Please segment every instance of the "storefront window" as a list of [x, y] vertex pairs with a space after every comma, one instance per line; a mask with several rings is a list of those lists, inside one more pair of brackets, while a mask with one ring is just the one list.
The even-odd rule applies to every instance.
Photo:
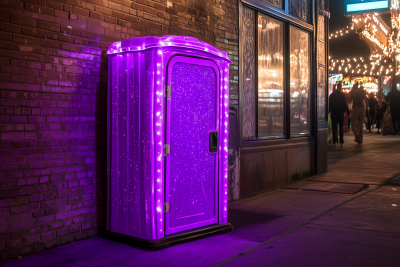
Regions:
[[258, 137], [275, 137], [284, 136], [284, 90], [283, 77], [284, 73], [283, 56], [284, 42], [283, 44], [284, 23], [263, 15], [258, 15]]
[[289, 0], [289, 13], [294, 16], [308, 23], [310, 22], [310, 1], [308, 0]]
[[290, 29], [290, 119], [291, 129], [290, 127], [291, 136], [306, 135], [310, 133], [310, 57], [310, 34], [291, 26]]
[[311, 33], [296, 27], [294, 22], [268, 15], [242, 5], [241, 10], [240, 38], [241, 90], [240, 98], [242, 114], [241, 118], [242, 132], [242, 141], [253, 141], [257, 140], [293, 138], [307, 136], [311, 134], [311, 105], [310, 101], [311, 89]]

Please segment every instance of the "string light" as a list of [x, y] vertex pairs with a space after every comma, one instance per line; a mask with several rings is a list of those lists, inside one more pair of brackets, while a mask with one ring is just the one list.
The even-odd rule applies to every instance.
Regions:
[[[388, 73], [393, 71], [392, 65], [389, 61], [386, 65], [387, 60], [382, 58], [382, 56], [376, 54], [372, 54], [368, 60], [361, 57], [359, 59], [355, 58], [351, 59], [350, 58], [342, 59], [332, 59], [330, 55], [329, 60], [330, 64], [329, 69], [332, 73], [353, 74], [356, 72], [357, 74], [361, 73], [364, 74], [369, 73], [370, 76], [376, 75], [380, 75], [383, 73]], [[358, 64], [352, 65], [353, 62]], [[399, 73], [400, 71], [396, 72]]]
[[381, 51], [383, 55], [388, 56], [390, 55], [390, 46], [389, 37], [391, 30], [381, 19], [378, 14], [372, 14], [366, 13], [368, 14], [353, 15], [352, 20], [353, 24], [357, 32], [359, 32], [362, 37], [370, 41], [378, 47]]
[[332, 37], [337, 38], [341, 36], [345, 36], [344, 35], [349, 33], [350, 31], [354, 30], [354, 26], [352, 23], [351, 25], [344, 28], [340, 30], [335, 32], [336, 33], [332, 33], [329, 35], [329, 39], [334, 38]]
[[[373, 44], [371, 49], [372, 53], [368, 61], [362, 58], [358, 59], [357, 58], [342, 60], [334, 60], [329, 57], [331, 63], [329, 69], [333, 71], [339, 70], [339, 72], [354, 73], [370, 73], [370, 75], [380, 75], [395, 71], [395, 75], [399, 75], [400, 71], [400, 63], [397, 68], [393, 68], [392, 65], [386, 66], [387, 60], [383, 58], [391, 58], [394, 56], [393, 60], [400, 61], [400, 34], [397, 33], [400, 31], [400, 18], [399, 14], [400, 8], [400, 0], [391, 0], [391, 27], [385, 24], [377, 13], [369, 13], [353, 15], [352, 20], [352, 24], [343, 29], [330, 34], [329, 39], [343, 36], [353, 30], [357, 33], [364, 39]], [[357, 63], [356, 68], [351, 66], [350, 62]], [[360, 67], [359, 63], [363, 63]]]

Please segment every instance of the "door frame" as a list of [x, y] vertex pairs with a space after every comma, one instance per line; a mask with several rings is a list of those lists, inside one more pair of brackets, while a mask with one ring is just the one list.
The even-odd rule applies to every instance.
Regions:
[[[218, 133], [218, 152], [209, 154], [215, 154], [216, 162], [214, 173], [215, 173], [215, 201], [214, 205], [215, 211], [213, 219], [183, 226], [176, 228], [169, 228], [169, 216], [168, 212], [164, 213], [164, 231], [165, 235], [170, 235], [175, 233], [193, 229], [214, 224], [218, 224], [220, 221], [220, 189], [220, 183], [219, 170], [221, 151], [221, 138], [220, 131], [221, 127], [220, 123], [220, 108], [222, 97], [220, 87], [221, 89], [221, 82], [220, 73], [217, 63], [208, 59], [195, 57], [191, 57], [187, 55], [176, 55], [171, 58], [167, 64], [166, 73], [167, 80], [165, 85], [171, 87], [172, 69], [176, 63], [184, 63], [210, 67], [214, 70], [216, 77], [216, 101], [215, 105], [216, 117], [216, 130]], [[165, 127], [165, 139], [164, 137], [165, 144], [170, 144], [170, 131], [171, 109], [171, 100], [174, 94], [173, 88], [172, 87], [171, 97], [166, 98], [165, 111], [166, 115], [164, 119]], [[164, 187], [164, 201], [166, 204], [169, 200], [169, 184], [170, 162], [170, 154], [165, 156]]]

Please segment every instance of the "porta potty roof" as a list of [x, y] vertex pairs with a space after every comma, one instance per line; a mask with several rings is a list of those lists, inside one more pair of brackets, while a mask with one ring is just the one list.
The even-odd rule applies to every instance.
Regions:
[[115, 54], [132, 51], [141, 51], [150, 49], [154, 48], [171, 47], [175, 47], [188, 48], [200, 51], [209, 53], [221, 58], [231, 61], [226, 52], [218, 50], [213, 46], [205, 42], [199, 40], [195, 38], [186, 36], [180, 36], [168, 35], [161, 37], [155, 37], [151, 36], [147, 37], [139, 37], [117, 42], [112, 43], [107, 51], [107, 55]]

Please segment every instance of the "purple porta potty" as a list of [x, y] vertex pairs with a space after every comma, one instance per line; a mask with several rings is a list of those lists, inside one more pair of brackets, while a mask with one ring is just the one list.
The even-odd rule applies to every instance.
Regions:
[[107, 214], [106, 236], [123, 241], [127, 241], [139, 247], [147, 249], [156, 249], [203, 236], [229, 231], [233, 228], [227, 221], [227, 186], [229, 119], [229, 58], [225, 52], [220, 51], [208, 44], [191, 37], [173, 36], [136, 38], [111, 44], [107, 52], [109, 56], [108, 99]]

